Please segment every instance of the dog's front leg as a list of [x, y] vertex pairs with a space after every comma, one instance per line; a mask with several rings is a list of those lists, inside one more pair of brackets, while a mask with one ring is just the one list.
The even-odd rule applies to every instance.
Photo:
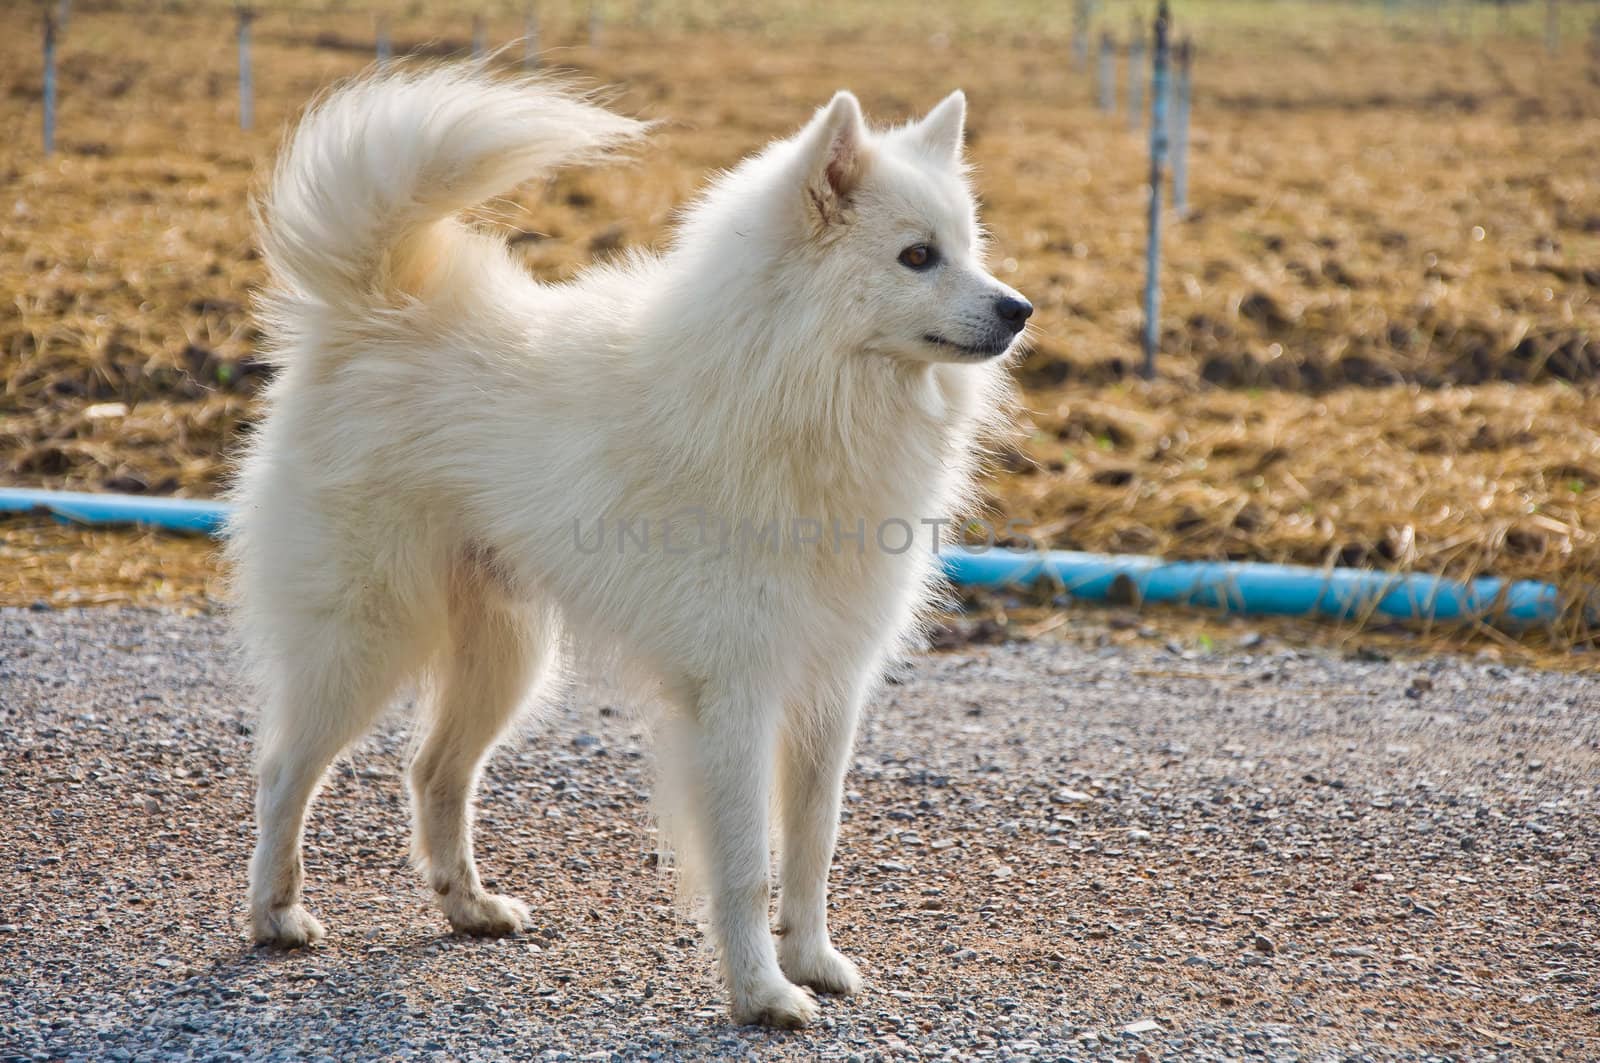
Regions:
[[780, 967], [791, 981], [827, 993], [853, 994], [861, 988], [861, 977], [855, 965], [832, 945], [827, 925], [827, 882], [836, 841], [844, 780], [863, 694], [858, 690], [847, 696], [823, 694], [809, 703], [790, 706], [780, 761], [780, 793], [783, 836], [780, 905]]
[[710, 878], [711, 922], [736, 1022], [798, 1029], [814, 1019], [818, 1008], [811, 994], [788, 981], [780, 969], [769, 925], [770, 883], [769, 810], [776, 736], [781, 710], [777, 700], [743, 691], [708, 687], [698, 702], [696, 717], [700, 814]]

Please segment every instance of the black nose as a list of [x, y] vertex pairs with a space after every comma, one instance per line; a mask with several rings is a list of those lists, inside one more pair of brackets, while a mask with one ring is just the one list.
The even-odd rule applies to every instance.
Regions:
[[998, 299], [995, 305], [995, 311], [997, 315], [1013, 333], [1022, 331], [1033, 311], [1033, 305], [1024, 299], [1007, 296]]

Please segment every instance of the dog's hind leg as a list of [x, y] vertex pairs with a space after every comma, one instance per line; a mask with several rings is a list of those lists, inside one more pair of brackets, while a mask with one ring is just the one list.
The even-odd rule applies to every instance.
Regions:
[[481, 884], [473, 856], [471, 805], [482, 763], [519, 708], [535, 694], [555, 657], [555, 618], [500, 601], [480, 577], [460, 576], [450, 595], [450, 648], [438, 667], [438, 686], [426, 734], [409, 771], [414, 801], [414, 851], [443, 912], [456, 932], [490, 936], [509, 935], [527, 927], [529, 908], [514, 898], [487, 893]]
[[301, 846], [306, 813], [329, 765], [345, 747], [369, 729], [401, 678], [402, 646], [370, 630], [342, 623], [306, 623], [270, 678], [271, 688], [262, 718], [257, 797], [258, 842], [250, 866], [250, 914], [253, 937], [260, 943], [296, 947], [320, 940], [325, 931], [301, 904], [303, 873]]
[[827, 882], [836, 841], [844, 779], [864, 692], [860, 683], [851, 683], [846, 690], [822, 689], [807, 702], [790, 705], [781, 744], [779, 789], [782, 826], [779, 962], [789, 980], [826, 993], [854, 994], [862, 982], [855, 965], [832, 946], [827, 926]]

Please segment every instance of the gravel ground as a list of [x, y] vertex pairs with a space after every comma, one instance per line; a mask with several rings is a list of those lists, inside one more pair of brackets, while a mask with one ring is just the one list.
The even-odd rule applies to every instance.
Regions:
[[533, 903], [537, 930], [503, 942], [452, 938], [407, 864], [407, 815], [401, 780], [405, 713], [398, 712], [330, 780], [308, 830], [308, 903], [331, 930], [325, 945], [296, 955], [253, 949], [244, 941], [243, 872], [250, 843], [249, 710], [229, 684], [227, 643], [219, 620], [150, 611], [2, 612], [0, 630], [0, 1058], [849, 1059], [1600, 1058], [1600, 680], [1447, 658], [1408, 663], [1344, 659], [1252, 639], [1207, 653], [1080, 624], [1074, 639], [967, 649], [915, 659], [877, 701], [860, 741], [835, 877], [834, 937], [868, 975], [863, 996], [826, 1002], [820, 1027], [793, 1035], [728, 1027], [706, 950], [649, 857], [648, 770], [637, 724], [626, 714], [574, 702], [500, 751], [484, 783], [478, 851], [489, 884]]

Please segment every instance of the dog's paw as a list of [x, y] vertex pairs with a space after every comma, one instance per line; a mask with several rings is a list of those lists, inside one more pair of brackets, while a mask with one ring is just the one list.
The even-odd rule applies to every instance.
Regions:
[[779, 952], [780, 966], [786, 977], [794, 983], [828, 994], [853, 995], [860, 991], [863, 983], [861, 974], [853, 962], [825, 941], [817, 944], [805, 944], [784, 937]]
[[531, 912], [526, 904], [510, 896], [490, 894], [481, 891], [474, 894], [440, 894], [440, 903], [452, 928], [458, 933], [484, 937], [502, 937], [515, 934], [527, 928], [531, 921]]
[[781, 977], [743, 992], [735, 991], [733, 995], [732, 1014], [734, 1022], [743, 1025], [759, 1025], [782, 1029], [801, 1029], [815, 1020], [818, 1014], [816, 999], [810, 991], [793, 984]]
[[297, 948], [316, 943], [324, 938], [325, 931], [321, 924], [299, 903], [282, 907], [257, 909], [252, 911], [252, 935], [256, 943], [286, 948]]

